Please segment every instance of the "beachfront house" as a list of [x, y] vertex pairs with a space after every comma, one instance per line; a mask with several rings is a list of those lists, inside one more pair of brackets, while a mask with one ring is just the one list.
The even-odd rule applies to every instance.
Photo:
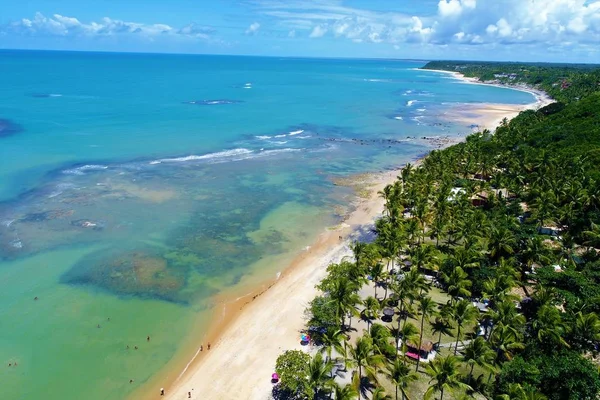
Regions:
[[[406, 357], [416, 360], [420, 359], [420, 362], [425, 363], [431, 362], [437, 354], [437, 352], [434, 348], [434, 343], [431, 341], [424, 341], [419, 349], [418, 345], [411, 342], [412, 341], [407, 341], [406, 346]], [[402, 338], [399, 341], [400, 348], [402, 348]]]

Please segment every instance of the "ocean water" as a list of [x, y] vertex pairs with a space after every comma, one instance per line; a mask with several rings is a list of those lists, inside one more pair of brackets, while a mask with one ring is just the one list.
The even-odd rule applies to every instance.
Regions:
[[124, 399], [174, 360], [184, 359], [185, 344], [200, 341], [217, 306], [216, 295], [275, 276], [292, 256], [304, 250], [325, 227], [338, 224], [350, 209], [351, 189], [334, 185], [338, 178], [397, 167], [435, 148], [438, 138], [463, 136], [472, 129], [454, 121], [447, 111], [463, 103], [493, 103], [528, 104], [535, 99], [528, 93], [488, 86], [466, 84], [446, 74], [417, 70], [423, 63], [394, 60], [339, 60], [173, 55], [0, 51], [0, 308], [0, 383], [3, 399], [30, 399], [43, 394], [45, 399]]

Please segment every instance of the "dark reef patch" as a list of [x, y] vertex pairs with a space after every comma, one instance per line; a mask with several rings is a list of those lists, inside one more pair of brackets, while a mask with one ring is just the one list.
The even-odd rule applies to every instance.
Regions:
[[142, 249], [134, 251], [111, 252], [101, 251], [83, 258], [69, 271], [61, 277], [61, 282], [69, 284], [95, 286], [116, 294], [163, 300], [180, 303], [187, 303], [190, 299], [181, 293], [185, 285], [189, 269], [178, 265], [174, 265], [157, 251], [153, 249]]
[[23, 128], [19, 125], [7, 119], [4, 119], [0, 118], [0, 138], [10, 136], [19, 133], [23, 131]]

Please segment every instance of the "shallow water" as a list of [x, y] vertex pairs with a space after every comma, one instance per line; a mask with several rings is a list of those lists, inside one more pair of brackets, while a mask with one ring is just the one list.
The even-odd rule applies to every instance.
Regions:
[[200, 337], [214, 307], [214, 295], [235, 287], [248, 278], [272, 277], [286, 265], [282, 260], [309, 245], [324, 227], [338, 224], [348, 208], [351, 190], [333, 184], [335, 177], [385, 170], [412, 160], [430, 150], [434, 143], [418, 138], [463, 135], [470, 128], [447, 122], [445, 112], [458, 102], [529, 103], [534, 99], [527, 93], [477, 85], [465, 85], [444, 74], [413, 70], [422, 64], [399, 61], [281, 59], [273, 58], [1, 51], [0, 56], [0, 123], [10, 134], [0, 136], [0, 358], [0, 384], [7, 399], [28, 399], [43, 393], [46, 399], [113, 399], [123, 398], [173, 359], [192, 331]]

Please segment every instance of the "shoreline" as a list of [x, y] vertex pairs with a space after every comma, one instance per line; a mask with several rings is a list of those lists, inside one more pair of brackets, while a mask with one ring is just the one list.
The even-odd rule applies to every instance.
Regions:
[[[381, 189], [396, 180], [402, 168], [398, 168], [386, 172], [371, 174], [370, 196], [365, 199], [358, 199], [356, 208], [339, 227], [327, 229], [318, 236], [311, 247], [295, 256], [290, 264], [282, 266], [279, 278], [267, 280], [242, 296], [235, 297], [228, 293], [217, 296], [213, 321], [222, 308], [222, 317], [217, 321], [211, 322], [203, 343], [213, 343], [210, 353], [206, 348], [199, 358], [199, 346], [193, 354], [188, 354], [188, 361], [183, 370], [169, 370], [160, 372], [130, 398], [154, 399], [152, 398], [185, 399], [190, 391], [194, 399], [268, 399], [272, 386], [270, 379], [277, 356], [287, 349], [305, 350], [310, 349], [299, 344], [299, 333], [304, 327], [304, 308], [318, 293], [314, 286], [325, 276], [328, 265], [352, 254], [348, 246], [359, 233], [360, 227], [369, 226], [383, 211], [384, 200], [377, 194]], [[552, 101], [544, 94], [536, 94], [530, 91], [536, 98], [536, 102], [525, 105], [515, 105], [480, 103], [471, 112], [476, 113], [479, 127], [496, 122], [494, 128], [504, 118], [512, 118], [525, 109], [536, 109]], [[430, 70], [429, 71], [449, 73], [466, 82], [474, 84], [487, 84], [480, 82], [473, 82], [458, 72]], [[458, 136], [438, 147], [443, 148], [464, 141], [464, 137]], [[162, 386], [166, 389], [166, 397], [160, 397], [159, 390]], [[503, 116], [494, 115], [493, 122], [490, 115], [491, 110]]]
[[[474, 77], [467, 77], [462, 73], [457, 71], [453, 71], [430, 69], [426, 69], [418, 68], [419, 71], [428, 71], [453, 75], [457, 79], [463, 81], [463, 83], [490, 86], [514, 90], [529, 93], [535, 97], [538, 108], [551, 104], [554, 100], [545, 92], [541, 90], [523, 84], [519, 85], [509, 85], [505, 84], [482, 81]], [[531, 103], [527, 105], [521, 105], [527, 109], [531, 108]]]

